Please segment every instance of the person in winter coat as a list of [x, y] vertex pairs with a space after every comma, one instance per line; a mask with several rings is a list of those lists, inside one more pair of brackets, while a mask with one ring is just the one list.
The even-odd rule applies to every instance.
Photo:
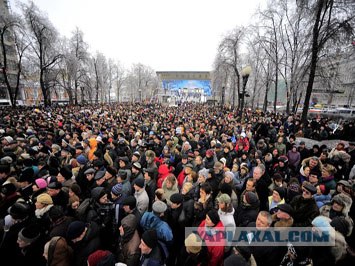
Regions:
[[291, 149], [287, 152], [287, 157], [289, 161], [289, 165], [294, 171], [299, 168], [298, 167], [300, 163], [301, 159], [301, 155], [300, 154], [297, 150], [297, 148], [296, 144], [293, 144]]
[[152, 229], [154, 230], [148, 230], [143, 233], [140, 245], [139, 246], [142, 255], [139, 262], [138, 266], [161, 266], [165, 265], [165, 261], [168, 256], [168, 252], [164, 244], [158, 240], [157, 234], [156, 230]]
[[[224, 248], [226, 245], [226, 240], [224, 237], [224, 233], [225, 229], [222, 222], [219, 217], [218, 212], [212, 208], [206, 215], [206, 219], [202, 221], [197, 230], [199, 235], [205, 243], [207, 247], [209, 257], [208, 266], [217, 266], [223, 264]], [[219, 243], [215, 244], [217, 240]]]
[[194, 226], [198, 226], [206, 217], [207, 212], [212, 209], [213, 209], [214, 205], [212, 197], [212, 190], [211, 186], [207, 183], [203, 183], [200, 188], [199, 193], [199, 197], [198, 201], [194, 203], [195, 215], [193, 224]]
[[72, 264], [73, 255], [73, 251], [71, 247], [67, 244], [67, 242], [64, 237], [58, 236], [54, 236], [56, 237], [51, 238], [51, 240], [46, 243], [44, 247], [44, 251], [43, 255], [47, 261], [47, 266], [71, 266]]
[[272, 214], [276, 213], [278, 209], [278, 205], [286, 203], [285, 202], [286, 190], [282, 187], [276, 187], [273, 191], [272, 195], [268, 197], [268, 209], [270, 213], [271, 214]]
[[324, 184], [321, 184], [316, 187], [317, 189], [317, 193], [313, 196], [316, 201], [317, 205], [319, 209], [324, 206], [324, 205], [329, 203], [331, 201], [331, 197], [330, 190], [326, 188]]
[[135, 192], [134, 195], [135, 199], [136, 197], [137, 204], [136, 206], [140, 213], [142, 214], [146, 211], [148, 210], [149, 204], [149, 197], [144, 187], [144, 180], [142, 179], [136, 179], [134, 185]]
[[72, 243], [73, 250], [75, 255], [74, 258], [74, 266], [87, 266], [87, 260], [90, 254], [100, 248], [101, 244], [99, 234], [99, 228], [97, 224], [93, 222], [86, 224], [80, 221], [74, 221], [68, 227], [66, 239]]
[[260, 202], [256, 194], [252, 192], [246, 192], [243, 196], [241, 203], [238, 207], [238, 208], [234, 215], [235, 215], [236, 226], [242, 227], [246, 227], [249, 223], [254, 222], [255, 222], [259, 211]]
[[218, 214], [225, 228], [226, 229], [230, 232], [231, 231], [235, 231], [236, 226], [234, 218], [234, 213], [235, 211], [231, 202], [231, 197], [227, 194], [222, 194], [217, 198], [218, 206]]
[[334, 178], [334, 176], [337, 171], [335, 167], [333, 165], [329, 164], [324, 164], [322, 170], [321, 183], [325, 185], [327, 189], [331, 190], [335, 190], [336, 188], [336, 182]]
[[15, 185], [7, 181], [2, 184], [0, 192], [0, 216], [1, 218], [6, 216], [8, 214], [7, 212], [9, 207], [11, 207], [20, 197], [20, 196], [16, 191], [17, 189]]
[[198, 234], [192, 233], [184, 240], [184, 245], [181, 249], [180, 256], [178, 257], [177, 264], [175, 265], [192, 266], [207, 266], [209, 260], [208, 256], [208, 252], [206, 246], [202, 245], [202, 240], [201, 238]]
[[48, 216], [49, 211], [53, 206], [53, 202], [51, 197], [46, 193], [44, 193], [37, 196], [35, 205], [36, 209], [35, 212], [36, 219], [36, 223], [40, 224], [43, 233], [46, 233], [50, 226], [50, 222], [49, 215]]
[[145, 185], [145, 189], [149, 198], [149, 202], [148, 211], [151, 211], [152, 209], [152, 205], [154, 201], [155, 196], [155, 192], [157, 188], [156, 184], [156, 180], [154, 178], [155, 169], [143, 169], [144, 175]]
[[171, 229], [169, 225], [164, 221], [162, 219], [166, 210], [167, 210], [167, 206], [164, 202], [160, 201], [155, 201], [152, 207], [153, 211], [154, 212], [145, 212], [142, 217], [140, 223], [141, 228], [145, 231], [151, 229], [155, 229], [157, 234], [158, 239], [168, 245], [172, 244], [173, 238], [173, 234]]
[[295, 196], [290, 203], [294, 210], [294, 227], [306, 227], [311, 226], [311, 223], [314, 218], [319, 215], [319, 211], [316, 202], [312, 196], [316, 193], [316, 188], [308, 182], [304, 182], [302, 186], [302, 195]]
[[331, 265], [335, 265], [345, 257], [346, 253], [347, 244], [343, 235], [334, 229], [331, 225], [331, 221], [328, 217], [322, 216], [318, 216], [312, 220], [312, 225], [315, 233], [329, 234], [330, 238], [334, 237], [335, 246], [318, 246], [312, 247], [311, 251], [312, 265], [317, 266]]
[[87, 265], [90, 266], [115, 266], [115, 257], [110, 251], [106, 250], [97, 250], [88, 256]]
[[69, 225], [74, 219], [73, 217], [65, 216], [64, 212], [60, 206], [54, 206], [49, 210], [48, 215], [51, 222], [49, 230], [49, 237], [51, 238], [57, 236], [66, 237], [66, 233]]
[[183, 186], [181, 193], [183, 197], [183, 207], [185, 215], [185, 226], [188, 227], [192, 226], [193, 221], [194, 217], [194, 194], [193, 185], [190, 183], [185, 183]]
[[260, 210], [267, 210], [267, 203], [269, 194], [268, 193], [268, 187], [271, 183], [271, 182], [270, 178], [266, 175], [265, 170], [265, 168], [261, 165], [254, 167], [253, 173], [253, 177], [255, 184], [256, 191], [260, 201]]
[[136, 218], [133, 214], [129, 214], [124, 218], [122, 219], [120, 228], [119, 229], [121, 238], [120, 239], [118, 255], [118, 261], [124, 263], [128, 266], [134, 266], [138, 264], [140, 256], [140, 251], [139, 247], [140, 243], [140, 238], [137, 230], [138, 222]]
[[283, 204], [278, 205], [278, 211], [272, 215], [272, 225], [275, 227], [292, 227], [293, 223], [293, 219], [292, 216], [294, 212], [293, 208], [288, 204], [285, 203]]
[[177, 180], [174, 175], [171, 174], [167, 176], [163, 183], [162, 188], [163, 188], [165, 197], [169, 207], [171, 204], [170, 198], [172, 194], [179, 193], [179, 192]]
[[46, 265], [45, 260], [43, 256], [43, 252], [44, 244], [42, 236], [41, 238], [40, 228], [35, 224], [24, 227], [18, 234], [17, 243], [19, 247], [19, 251], [16, 257], [13, 258], [11, 265], [33, 265], [44, 266]]

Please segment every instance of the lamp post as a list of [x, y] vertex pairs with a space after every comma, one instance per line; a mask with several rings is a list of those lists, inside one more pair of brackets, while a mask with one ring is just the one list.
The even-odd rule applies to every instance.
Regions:
[[242, 76], [243, 84], [242, 88], [241, 99], [240, 114], [243, 115], [244, 104], [246, 92], [246, 87], [249, 76], [252, 70], [250, 66], [247, 66], [243, 68], [241, 72]]

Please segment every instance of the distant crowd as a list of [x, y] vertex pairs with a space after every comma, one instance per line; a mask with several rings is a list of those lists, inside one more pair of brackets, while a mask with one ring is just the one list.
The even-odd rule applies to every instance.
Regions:
[[[135, 265], [153, 266], [166, 265], [216, 266], [221, 265], [355, 265], [355, 234], [353, 230], [355, 215], [355, 132], [354, 121], [343, 121], [339, 124], [329, 118], [318, 116], [303, 124], [298, 114], [263, 113], [245, 110], [241, 118], [236, 110], [203, 104], [182, 104], [177, 107], [169, 107], [156, 104], [115, 104], [37, 108], [0, 109], [0, 265], [96, 266]], [[257, 231], [282, 228], [303, 227], [329, 233], [335, 242], [334, 246], [298, 246], [291, 243], [276, 246], [228, 245], [225, 231], [252, 226]], [[185, 228], [196, 227], [196, 231], [185, 235]], [[332, 139], [342, 140], [331, 146], [325, 144]], [[306, 146], [315, 139], [319, 144]], [[211, 237], [220, 242], [211, 241]]]

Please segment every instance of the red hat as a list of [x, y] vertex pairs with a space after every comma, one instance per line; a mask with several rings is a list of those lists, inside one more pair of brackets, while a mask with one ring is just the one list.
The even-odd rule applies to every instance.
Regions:
[[98, 250], [94, 252], [88, 257], [88, 265], [91, 266], [96, 266], [106, 257], [110, 254], [110, 252], [106, 250]]

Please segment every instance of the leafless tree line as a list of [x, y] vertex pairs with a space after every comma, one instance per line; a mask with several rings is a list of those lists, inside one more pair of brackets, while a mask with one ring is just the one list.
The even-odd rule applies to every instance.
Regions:
[[43, 99], [43, 104], [47, 106], [51, 105], [51, 100], [64, 91], [68, 97], [70, 104], [95, 103], [117, 101], [126, 101], [147, 100], [155, 94], [158, 86], [158, 80], [155, 73], [151, 67], [138, 63], [127, 69], [118, 61], [107, 57], [100, 51], [90, 55], [89, 44], [85, 41], [83, 32], [78, 28], [74, 29], [70, 38], [62, 37], [52, 23], [34, 3], [20, 4], [20, 14], [12, 12], [8, 15], [0, 17], [0, 78], [6, 87], [12, 106], [16, 106], [17, 99], [19, 94], [20, 87], [32, 86], [40, 88]]

